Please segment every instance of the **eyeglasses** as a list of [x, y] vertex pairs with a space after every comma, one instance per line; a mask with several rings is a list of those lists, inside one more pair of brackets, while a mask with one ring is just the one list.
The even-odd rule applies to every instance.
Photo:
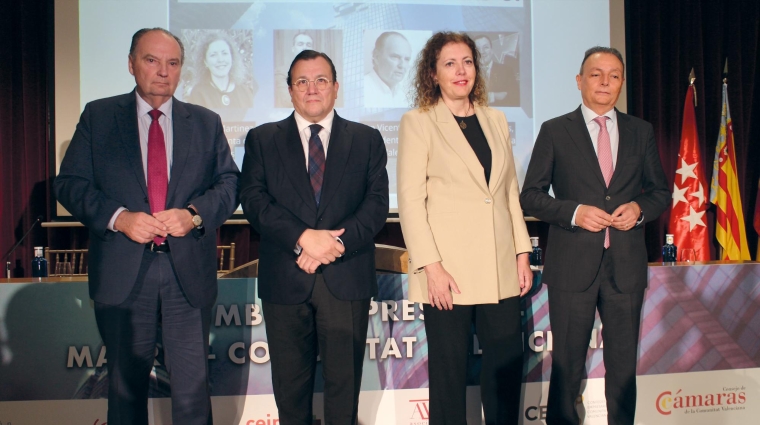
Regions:
[[324, 77], [321, 77], [314, 80], [308, 80], [303, 78], [299, 79], [292, 83], [292, 86], [296, 88], [298, 91], [303, 92], [307, 91], [310, 83], [313, 82], [318, 90], [325, 90], [332, 81], [331, 81]]

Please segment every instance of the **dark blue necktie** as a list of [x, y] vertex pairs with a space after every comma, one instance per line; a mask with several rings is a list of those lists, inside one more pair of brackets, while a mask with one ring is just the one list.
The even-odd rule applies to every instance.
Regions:
[[317, 205], [319, 205], [320, 201], [324, 174], [325, 166], [325, 151], [321, 140], [319, 136], [322, 126], [315, 124], [309, 126], [311, 130], [311, 136], [309, 139], [309, 155], [308, 168], [311, 184]]

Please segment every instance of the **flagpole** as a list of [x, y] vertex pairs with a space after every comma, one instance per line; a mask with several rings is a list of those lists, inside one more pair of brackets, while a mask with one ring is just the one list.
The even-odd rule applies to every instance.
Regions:
[[[727, 65], [727, 56], [724, 64], [723, 77], [722, 79], [723, 85], [727, 85], [727, 76], [728, 72]], [[718, 257], [719, 261], [723, 261], [724, 255], [724, 250], [723, 246], [719, 244], [718, 253]]]

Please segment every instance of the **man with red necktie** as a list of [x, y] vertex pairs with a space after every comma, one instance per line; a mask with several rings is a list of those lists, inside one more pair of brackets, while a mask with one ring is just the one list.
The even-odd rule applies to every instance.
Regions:
[[246, 218], [261, 236], [258, 290], [262, 303], [271, 363], [274, 394], [281, 425], [311, 425], [314, 382], [319, 354], [323, 371], [325, 424], [356, 424], [359, 394], [368, 326], [369, 301], [377, 292], [374, 253], [374, 237], [386, 221], [389, 202], [386, 148], [379, 130], [343, 119], [333, 110], [339, 87], [335, 67], [327, 54], [305, 49], [294, 58], [286, 78], [295, 112], [282, 121], [264, 124], [251, 130], [246, 137], [240, 197]]
[[[633, 425], [636, 402], [636, 363], [641, 309], [647, 282], [647, 255], [644, 237], [644, 223], [654, 220], [667, 208], [670, 198], [651, 124], [614, 109], [624, 81], [624, 65], [622, 56], [615, 48], [595, 47], [586, 51], [576, 83], [584, 101], [575, 111], [543, 123], [535, 144], [520, 200], [525, 213], [550, 224], [542, 281], [547, 284], [553, 341], [552, 364], [546, 422], [550, 425], [575, 425], [579, 423], [576, 404], [585, 370], [586, 357], [597, 308], [603, 325], [605, 376], [608, 421], [610, 425]], [[554, 196], [548, 194], [551, 186]]]
[[149, 378], [154, 361], [157, 333], [160, 326], [171, 387], [173, 424], [212, 424], [207, 362], [211, 311], [217, 295], [216, 270], [216, 230], [235, 211], [238, 170], [232, 158], [219, 115], [204, 108], [173, 99], [184, 57], [184, 47], [179, 39], [163, 28], [139, 29], [133, 36], [128, 58], [129, 71], [135, 77], [136, 87], [133, 92], [87, 103], [54, 183], [57, 200], [90, 230], [89, 265], [90, 296], [95, 302], [96, 322], [107, 351], [109, 425], [148, 425], [147, 403]]

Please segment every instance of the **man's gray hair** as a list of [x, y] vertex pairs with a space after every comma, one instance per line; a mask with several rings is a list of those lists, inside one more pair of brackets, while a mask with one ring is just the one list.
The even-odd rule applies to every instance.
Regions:
[[184, 46], [182, 42], [179, 38], [169, 31], [163, 28], [156, 27], [154, 28], [144, 28], [137, 31], [132, 37], [131, 45], [130, 48], [129, 55], [133, 60], [137, 45], [142, 37], [149, 32], [158, 31], [172, 37], [179, 45], [181, 52], [181, 56], [180, 60], [182, 64], [184, 64], [185, 50]]
[[625, 64], [622, 55], [616, 48], [610, 47], [595, 46], [587, 50], [586, 51], [581, 65], [579, 74], [583, 76], [583, 67], [586, 61], [590, 56], [594, 54], [599, 53], [611, 54], [617, 57], [620, 61], [623, 67], [623, 76], [625, 73]]

